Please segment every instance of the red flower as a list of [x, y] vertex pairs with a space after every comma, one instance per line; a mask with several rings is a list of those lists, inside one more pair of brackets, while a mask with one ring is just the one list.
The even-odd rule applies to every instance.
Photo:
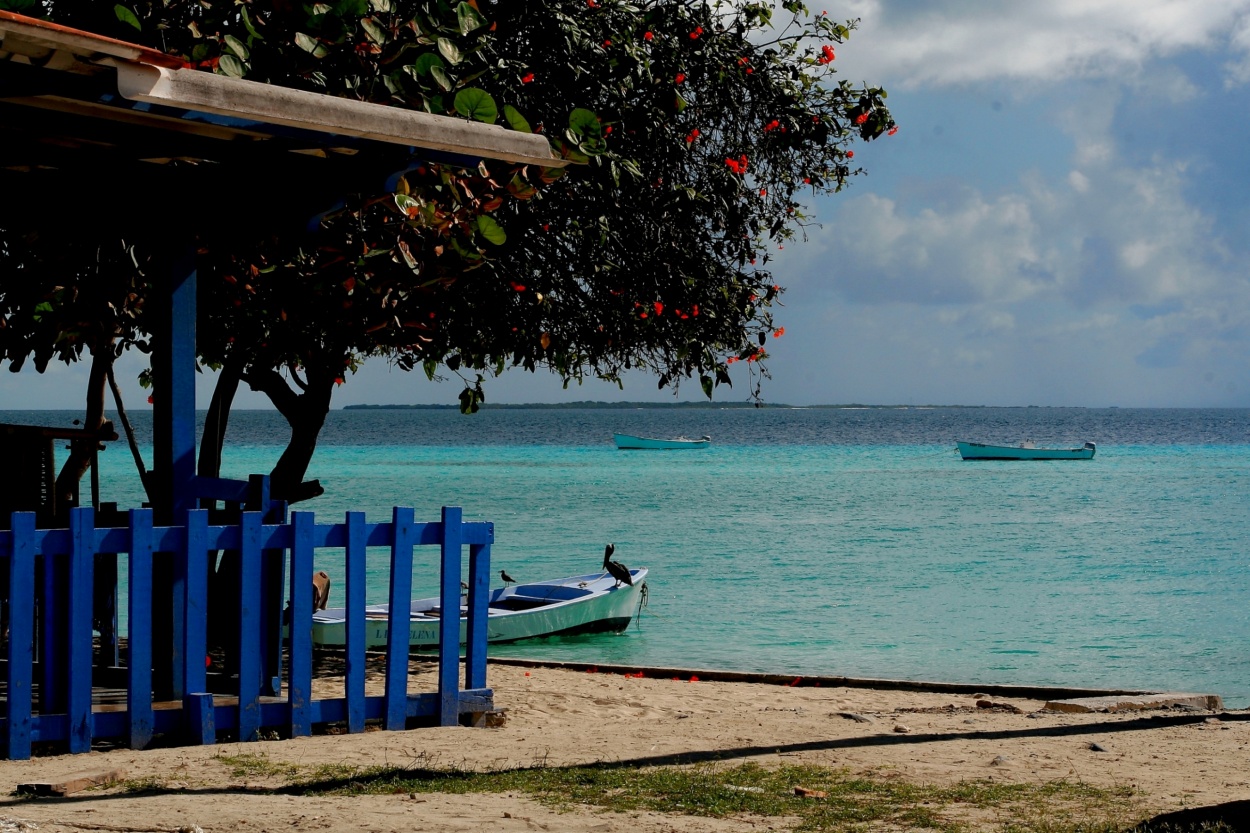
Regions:
[[785, 333], [785, 329], [786, 328], [782, 327], [773, 332], [773, 338], [778, 338], [782, 337]]
[[653, 307], [657, 315], [662, 314], [664, 308], [661, 302], [657, 301], [653, 303]]
[[761, 188], [759, 192], [760, 196], [767, 196], [767, 190], [763, 188]]
[[603, 42], [604, 49], [611, 46], [611, 41], [607, 39]]
[[593, 8], [597, 8], [598, 5], [596, 0], [587, 0], [588, 7]]
[[898, 126], [893, 126], [887, 131], [887, 135], [895, 135], [898, 131]]
[[730, 364], [734, 363], [738, 361], [738, 358], [735, 356], [731, 356], [726, 359], [726, 364]]
[[531, 72], [522, 77], [521, 82], [524, 84], [531, 83], [534, 79], [534, 73]]
[[543, 224], [543, 228], [542, 226], [544, 232], [549, 231], [550, 226], [548, 225], [550, 224]]
[[641, 313], [640, 314], [640, 319], [644, 319], [648, 318], [648, 313], [644, 312], [643, 312]]
[[854, 151], [846, 151], [846, 156], [848, 159], [853, 158], [855, 154]]
[[862, 113], [855, 118], [855, 124], [860, 125], [864, 124], [869, 118], [868, 113]]
[[610, 125], [605, 127], [604, 131], [605, 135], [610, 134], [612, 133], [613, 127]]
[[772, 285], [772, 290], [775, 292], [779, 292], [781, 288], [780, 285]]
[[697, 304], [696, 304], [692, 306], [692, 313], [696, 318], [699, 314], [699, 308]]
[[822, 56], [816, 60], [818, 63], [824, 65], [830, 63], [835, 60], [836, 56], [832, 47], [827, 44], [822, 47]]
[[342, 385], [345, 383], [345, 379], [342, 377], [336, 377], [335, 381], [335, 385]]
[[806, 185], [811, 183], [811, 181], [810, 177], [804, 177], [803, 181]]
[[749, 67], [747, 67], [745, 72], [747, 73], [745, 74], [752, 74], [753, 72], [753, 68]]
[[654, 36], [653, 32], [648, 31], [644, 33], [643, 38], [644, 40], [649, 42], [653, 40]]
[[675, 83], [679, 85], [683, 83], [686, 77], [684, 73], [678, 73], [674, 78]]
[[515, 281], [510, 281], [511, 288], [517, 292], [523, 292], [526, 290], [526, 286]]
[[778, 128], [780, 124], [779, 120], [774, 119], [767, 124], [763, 129], [766, 133]]
[[154, 395], [149, 395], [147, 398], [147, 403], [150, 404], [154, 404]]
[[696, 128], [695, 128], [687, 135], [686, 140], [688, 144], [693, 142], [700, 135], [700, 131]]

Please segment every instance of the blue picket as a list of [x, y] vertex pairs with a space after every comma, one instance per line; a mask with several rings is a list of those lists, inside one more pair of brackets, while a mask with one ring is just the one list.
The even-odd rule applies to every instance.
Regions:
[[151, 741], [154, 733], [154, 718], [152, 700], [152, 612], [153, 563], [152, 511], [148, 509], [131, 509], [129, 515], [128, 603], [128, 684], [127, 697], [128, 723], [127, 732], [131, 748], [142, 749]]
[[12, 513], [9, 556], [9, 586], [10, 590], [8, 651], [7, 656], [7, 699], [5, 712], [7, 731], [6, 758], [13, 760], [27, 760], [31, 753], [34, 618], [35, 614], [35, 513]]
[[[9, 532], [0, 532], [0, 557], [10, 581], [10, 625], [5, 676], [7, 695], [0, 719], [7, 759], [29, 758], [33, 742], [59, 741], [71, 752], [88, 751], [94, 739], [109, 737], [143, 749], [155, 735], [182, 732], [187, 743], [212, 744], [219, 731], [233, 731], [241, 741], [258, 738], [263, 728], [277, 728], [296, 736], [310, 734], [315, 723], [345, 723], [349, 732], [363, 732], [368, 721], [380, 721], [385, 729], [403, 729], [411, 717], [434, 717], [441, 725], [457, 724], [462, 713], [480, 713], [492, 707], [492, 693], [486, 687], [486, 630], [491, 524], [463, 523], [459, 508], [445, 506], [440, 523], [415, 524], [411, 508], [396, 507], [389, 523], [369, 524], [360, 512], [349, 512], [342, 524], [318, 525], [312, 513], [294, 512], [289, 522], [265, 523], [261, 512], [245, 512], [237, 525], [210, 526], [206, 510], [188, 510], [181, 525], [154, 528], [151, 510], [131, 510], [127, 528], [96, 530], [91, 509], [73, 509], [68, 530], [38, 530], [30, 513], [13, 513]], [[93, 572], [97, 553], [128, 554], [127, 690], [125, 711], [92, 711]], [[317, 548], [344, 547], [347, 630], [345, 686], [342, 697], [312, 698], [311, 584]], [[206, 668], [209, 550], [227, 549], [240, 551], [239, 644], [235, 647], [239, 684], [237, 704], [212, 696]], [[408, 611], [416, 546], [439, 545], [441, 619], [437, 693], [408, 694]], [[366, 696], [365, 584], [367, 547], [389, 547], [391, 576], [384, 695]], [[169, 559], [176, 579], [174, 661], [179, 709], [153, 704], [154, 665], [153, 608], [154, 566], [156, 558]], [[281, 665], [270, 680], [269, 621], [283, 622], [290, 657], [285, 700], [263, 699], [281, 685]], [[469, 545], [469, 641], [463, 690], [458, 675], [462, 547]], [[283, 601], [264, 589], [267, 574], [282, 585], [289, 551], [288, 609], [274, 610]], [[45, 664], [40, 681], [52, 689], [41, 693], [39, 713], [33, 711], [32, 693], [35, 653]]]
[[413, 512], [412, 508], [394, 507], [393, 512], [393, 541], [391, 555], [388, 632], [386, 655], [386, 708], [385, 729], [400, 730], [405, 727], [407, 718], [407, 697], [410, 605], [412, 580], [413, 540]]

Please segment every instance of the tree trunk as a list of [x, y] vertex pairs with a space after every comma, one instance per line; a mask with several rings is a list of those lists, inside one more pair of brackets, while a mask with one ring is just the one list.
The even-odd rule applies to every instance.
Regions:
[[[69, 507], [79, 505], [80, 481], [90, 468], [94, 451], [100, 441], [96, 439], [71, 441], [69, 455], [59, 473], [55, 484], [57, 512], [58, 516], [65, 515]], [[86, 411], [83, 428], [94, 433], [99, 431], [104, 424], [105, 391], [108, 371], [112, 363], [112, 338], [91, 349], [92, 361], [86, 393]]]
[[203, 477], [220, 477], [222, 451], [232, 405], [242, 378], [242, 364], [232, 360], [226, 362], [221, 369], [212, 396], [205, 420], [196, 474]]
[[248, 373], [243, 377], [253, 389], [266, 394], [287, 421], [292, 433], [287, 445], [271, 472], [271, 493], [274, 498], [292, 502], [321, 494], [320, 486], [314, 483], [307, 484], [303, 482], [316, 447], [319, 436], [330, 407], [335, 378], [331, 375], [309, 371], [306, 385], [301, 393], [294, 392], [283, 377], [274, 370], [257, 373]]

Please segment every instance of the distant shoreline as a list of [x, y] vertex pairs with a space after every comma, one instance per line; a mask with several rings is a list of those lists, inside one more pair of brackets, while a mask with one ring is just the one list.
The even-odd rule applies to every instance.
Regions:
[[[482, 404], [481, 410], [498, 409], [583, 410], [587, 409], [610, 410], [634, 410], [645, 409], [666, 410], [787, 409], [894, 409], [899, 410], [932, 409], [980, 409], [998, 406], [930, 405], [882, 405], [848, 404], [794, 405], [783, 403], [768, 403], [759, 405], [740, 402], [679, 402], [675, 403], [578, 401], [566, 403], [508, 403]], [[351, 404], [343, 406], [340, 410], [459, 410], [458, 404]], [[1033, 409], [1051, 406], [1007, 406]]]

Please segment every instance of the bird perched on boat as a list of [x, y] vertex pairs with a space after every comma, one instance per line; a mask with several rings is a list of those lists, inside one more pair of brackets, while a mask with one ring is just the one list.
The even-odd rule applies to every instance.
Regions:
[[517, 583], [516, 580], [509, 576], [507, 572], [501, 569], [500, 574], [501, 579], [507, 584], [512, 584]]
[[616, 587], [623, 583], [632, 587], [633, 583], [631, 574], [628, 568], [624, 565], [616, 561], [610, 560], [615, 549], [614, 544], [610, 543], [606, 545], [604, 557], [603, 567], [616, 581]]

